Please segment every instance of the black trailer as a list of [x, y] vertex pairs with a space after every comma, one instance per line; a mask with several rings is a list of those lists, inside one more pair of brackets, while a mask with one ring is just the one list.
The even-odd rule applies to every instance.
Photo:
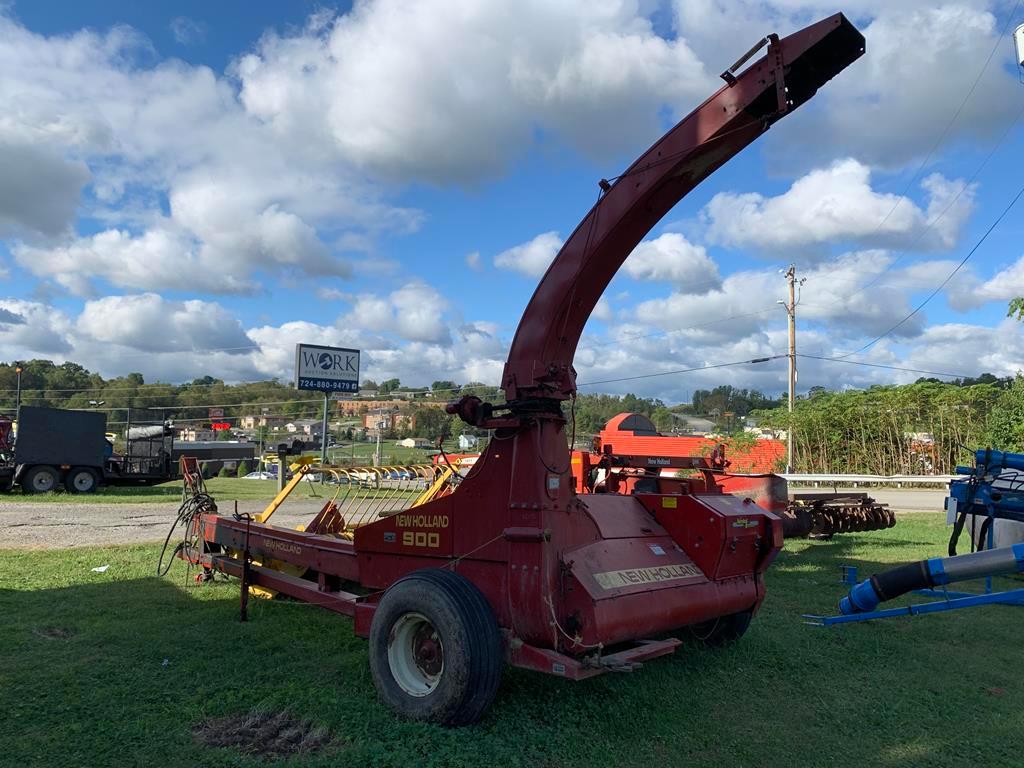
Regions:
[[174, 467], [171, 461], [173, 436], [162, 426], [144, 437], [127, 434], [125, 454], [117, 456], [106, 436], [106, 415], [96, 412], [21, 406], [13, 450], [6, 454], [0, 470], [0, 490], [8, 490], [15, 486], [32, 493], [53, 491], [62, 487], [73, 493], [93, 492], [99, 485], [152, 484], [172, 479]]

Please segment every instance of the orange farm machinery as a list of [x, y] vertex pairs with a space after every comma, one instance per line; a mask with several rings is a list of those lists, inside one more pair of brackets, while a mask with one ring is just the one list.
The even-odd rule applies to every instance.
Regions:
[[877, 530], [893, 527], [897, 519], [892, 511], [863, 492], [790, 492], [785, 478], [773, 473], [733, 473], [725, 445], [706, 438], [663, 436], [645, 415], [625, 412], [610, 420], [595, 441], [594, 452], [573, 451], [573, 477], [577, 493], [724, 493], [752, 499], [759, 506], [781, 517], [785, 536], [789, 538], [806, 537], [825, 538], [841, 533]]
[[680, 642], [676, 634], [691, 628], [705, 643], [720, 644], [742, 635], [765, 597], [764, 572], [782, 546], [782, 520], [756, 504], [723, 494], [582, 494], [574, 491], [571, 458], [561, 404], [576, 394], [576, 374], [572, 363], [583, 328], [607, 285], [642, 238], [689, 192], [864, 53], [864, 36], [838, 13], [783, 38], [770, 34], [723, 74], [725, 85], [663, 136], [614, 181], [600, 180], [600, 197], [563, 246], [541, 280], [518, 326], [503, 373], [504, 404], [492, 405], [467, 395], [448, 409], [475, 427], [494, 431], [492, 441], [454, 491], [348, 529], [347, 521], [333, 520], [325, 532], [295, 531], [193, 504], [181, 520], [189, 532], [179, 555], [209, 572], [219, 571], [243, 580], [243, 598], [249, 585], [279, 592], [353, 617], [355, 634], [369, 639], [369, 664], [380, 698], [401, 715], [451, 725], [475, 722], [491, 707], [505, 663], [575, 680], [606, 672], [632, 670], [642, 661], [673, 652]]

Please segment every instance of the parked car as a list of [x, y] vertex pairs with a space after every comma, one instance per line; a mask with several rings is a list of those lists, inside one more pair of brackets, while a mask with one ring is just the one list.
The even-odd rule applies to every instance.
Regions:
[[276, 479], [276, 473], [272, 473], [264, 471], [255, 471], [246, 475], [241, 479], [260, 480], [271, 480]]

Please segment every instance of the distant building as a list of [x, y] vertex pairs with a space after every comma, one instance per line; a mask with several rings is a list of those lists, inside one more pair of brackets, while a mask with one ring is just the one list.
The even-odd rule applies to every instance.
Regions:
[[391, 410], [382, 412], [376, 411], [364, 413], [362, 425], [365, 428], [375, 436], [378, 425], [385, 432], [394, 429], [398, 429], [406, 427], [410, 428], [414, 427], [415, 421], [412, 415], [402, 413], [396, 410]]
[[260, 427], [275, 429], [282, 427], [289, 420], [285, 417], [279, 416], [258, 415], [241, 416], [239, 425], [241, 429], [250, 430], [254, 430]]
[[464, 451], [476, 449], [478, 447], [479, 441], [476, 436], [463, 434], [458, 437], [458, 444], [460, 451]]
[[295, 434], [296, 433], [309, 436], [313, 436], [322, 435], [322, 421], [319, 419], [297, 419], [287, 423], [284, 426], [287, 432]]
[[177, 439], [184, 442], [209, 442], [216, 441], [216, 432], [209, 429], [187, 428], [181, 431]]
[[[381, 410], [390, 411], [402, 408], [408, 407], [408, 400], [397, 396], [401, 393], [396, 393], [396, 397], [390, 399], [364, 400], [347, 400], [337, 401], [337, 408], [340, 416], [358, 416], [363, 414]], [[417, 405], [427, 407], [444, 407], [445, 403], [433, 401], [417, 400]]]

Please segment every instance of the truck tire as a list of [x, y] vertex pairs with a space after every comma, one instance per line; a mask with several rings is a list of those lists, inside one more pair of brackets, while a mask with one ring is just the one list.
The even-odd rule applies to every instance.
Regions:
[[24, 491], [30, 493], [42, 493], [54, 491], [58, 488], [60, 481], [60, 474], [55, 467], [44, 465], [37, 465], [29, 468], [22, 477], [20, 483]]
[[730, 644], [738, 640], [747, 630], [751, 622], [753, 613], [749, 610], [723, 616], [687, 628], [691, 637], [706, 646], [712, 648], [719, 648]]
[[87, 467], [74, 467], [67, 474], [65, 480], [65, 487], [69, 493], [91, 493], [95, 491], [99, 483], [98, 476], [96, 472], [92, 469]]
[[397, 713], [405, 717], [451, 726], [471, 724], [481, 719], [494, 700], [503, 668], [503, 652], [498, 626], [490, 606], [478, 588], [464, 577], [449, 570], [425, 569], [406, 575], [387, 590], [374, 613], [369, 636], [369, 658], [372, 676], [380, 698]]

